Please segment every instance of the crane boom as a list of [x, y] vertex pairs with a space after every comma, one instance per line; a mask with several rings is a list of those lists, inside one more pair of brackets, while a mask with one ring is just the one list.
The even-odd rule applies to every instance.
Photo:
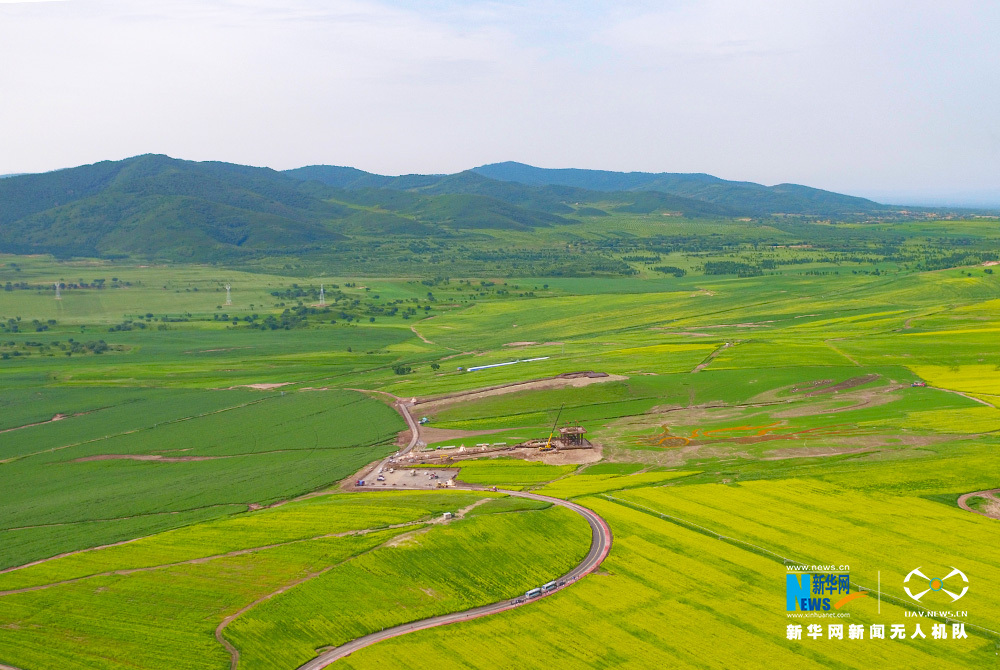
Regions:
[[560, 408], [558, 412], [546, 444], [540, 450], [544, 451], [548, 451], [552, 449], [551, 442], [553, 436], [564, 406], [564, 403]]

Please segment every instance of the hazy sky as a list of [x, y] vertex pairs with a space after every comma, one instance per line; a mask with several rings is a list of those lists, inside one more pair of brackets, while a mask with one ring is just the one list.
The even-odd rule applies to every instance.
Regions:
[[793, 182], [885, 199], [1000, 202], [1000, 2], [963, 0], [660, 0], [527, 0], [523, 2], [367, 0], [86, 0], [0, 1], [0, 174], [43, 170], [151, 152], [198, 160], [221, 160], [282, 168], [321, 163], [348, 165], [382, 173], [451, 172], [490, 162], [516, 160], [541, 166], [705, 173], [766, 183]]

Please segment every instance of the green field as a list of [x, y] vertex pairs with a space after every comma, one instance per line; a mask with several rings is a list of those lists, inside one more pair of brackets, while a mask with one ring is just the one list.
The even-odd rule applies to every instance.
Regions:
[[[552, 596], [513, 611], [382, 642], [338, 662], [337, 667], [546, 668], [994, 668], [997, 656], [998, 520], [959, 509], [959, 495], [1000, 487], [995, 460], [1000, 444], [1000, 277], [981, 265], [1000, 237], [993, 221], [717, 221], [618, 213], [530, 230], [485, 229], [457, 234], [436, 250], [416, 244], [399, 266], [366, 264], [376, 247], [353, 246], [342, 265], [264, 257], [228, 266], [0, 255], [0, 663], [19, 668], [228, 668], [237, 649], [240, 668], [295, 668], [321, 650], [382, 628], [509, 598], [568, 571], [588, 552], [590, 532], [583, 519], [561, 507], [482, 491], [350, 493], [338, 487], [366, 466], [397, 451], [405, 425], [388, 394], [420, 401], [412, 412], [436, 432], [415, 453], [437, 465], [461, 446], [547, 438], [553, 424], [583, 426], [595, 450], [459, 461], [459, 482], [567, 497], [604, 515], [615, 539], [610, 556], [598, 571]], [[855, 585], [883, 584], [881, 614], [869, 597], [850, 604], [851, 622], [914, 625], [901, 581], [913, 567], [968, 573], [968, 640], [787, 640], [783, 559], [810, 564], [849, 564]], [[601, 258], [635, 271], [548, 276], [543, 257], [517, 260], [533, 243], [563, 269], [576, 254], [591, 268]], [[749, 276], [708, 273], [727, 262], [759, 268]], [[608, 377], [548, 379], [588, 370]], [[655, 265], [683, 268], [685, 276], [664, 275]], [[449, 524], [434, 522], [459, 509], [467, 512]], [[56, 302], [52, 282], [72, 284]], [[460, 394], [523, 381], [533, 385]], [[226, 282], [233, 284], [233, 305], [224, 305]], [[323, 283], [331, 304], [316, 303]], [[504, 270], [487, 271], [494, 255]]]
[[[241, 667], [294, 666], [309, 659], [316, 647], [347, 640], [388, 625], [509, 598], [567, 571], [584, 553], [590, 529], [576, 515], [561, 508], [533, 509], [480, 505], [481, 514], [440, 526], [427, 523], [445, 511], [456, 511], [490, 499], [472, 493], [429, 493], [322, 496], [237, 518], [192, 525], [125, 545], [83, 553], [0, 575], [4, 607], [0, 627], [0, 655], [25, 667], [106, 667], [211, 668], [226, 664], [229, 657], [213, 636], [225, 620], [225, 635], [241, 653]], [[463, 559], [483, 542], [505, 548], [475, 563]], [[533, 553], [542, 547], [548, 557], [540, 560]], [[287, 623], [294, 620], [311, 622], [297, 628]]]

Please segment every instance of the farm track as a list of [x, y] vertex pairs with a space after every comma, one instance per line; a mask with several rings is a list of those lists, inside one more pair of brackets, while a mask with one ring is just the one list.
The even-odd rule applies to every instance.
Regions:
[[989, 518], [996, 519], [1000, 519], [1000, 515], [996, 516], [990, 514], [986, 512], [979, 511], [974, 509], [969, 506], [967, 501], [973, 497], [980, 497], [997, 502], [995, 507], [1000, 508], [1000, 498], [996, 497], [1000, 494], [1000, 488], [973, 492], [961, 495], [956, 502], [961, 509]]
[[434, 345], [436, 346], [434, 342], [428, 339], [418, 331], [416, 330], [415, 326], [411, 325], [410, 330], [422, 341], [427, 344]]
[[[851, 356], [831, 343], [835, 340], [831, 339], [829, 340], [824, 340], [824, 344], [834, 352], [848, 360], [854, 365], [859, 367], [863, 367], [861, 363]], [[836, 339], [842, 339], [840, 338], [833, 338]]]
[[[121, 521], [147, 517], [171, 515], [208, 509], [238, 505], [244, 503], [221, 503], [217, 504], [185, 509], [125, 516], [56, 523], [42, 524], [4, 528], [0, 528], [0, 531], [8, 531], [25, 530], [39, 528], [70, 526], [88, 523], [95, 523]], [[42, 559], [38, 562], [42, 562], [86, 551], [92, 551], [101, 547], [94, 547], [64, 554], [47, 559]], [[32, 565], [38, 563], [33, 563], [0, 570], [0, 574]]]
[[[433, 522], [425, 520], [401, 523], [378, 528], [362, 529], [322, 535], [236, 550], [229, 552], [158, 565], [101, 572], [70, 579], [0, 592], [0, 597], [29, 592], [44, 590], [58, 586], [101, 577], [122, 576], [165, 569], [185, 565], [194, 565], [225, 558], [237, 557], [261, 551], [313, 541], [332, 538], [365, 535], [371, 533], [413, 526], [422, 526]], [[20, 569], [27, 566], [22, 566], [11, 570]]]
[[927, 388], [946, 392], [956, 394], [988, 407], [996, 408], [996, 406], [989, 402], [963, 392], [934, 386], [928, 386]]
[[[323, 653], [298, 668], [298, 670], [320, 670], [357, 651], [381, 641], [416, 631], [476, 619], [523, 606], [532, 601], [518, 599], [506, 600], [460, 612], [441, 615], [400, 625], [361, 637]], [[581, 563], [560, 578], [565, 584], [535, 599], [539, 600], [570, 586], [574, 582], [594, 571], [603, 561], [610, 551], [612, 543], [612, 533], [606, 521], [592, 510], [568, 501], [538, 494], [518, 491], [497, 490], [507, 495], [545, 502], [566, 508], [584, 517], [591, 527], [592, 533], [591, 547]], [[419, 441], [419, 425], [413, 420], [406, 403], [399, 401], [395, 406], [411, 427], [412, 435], [407, 451]], [[492, 491], [489, 487], [466, 485], [456, 488], [463, 490]]]
[[719, 355], [725, 350], [735, 345], [737, 343], [731, 343], [727, 342], [712, 352], [690, 372], [693, 374], [702, 371]]
[[[214, 635], [217, 641], [227, 650], [231, 658], [230, 670], [237, 670], [240, 655], [238, 649], [224, 638], [223, 632], [235, 619], [261, 604], [297, 586], [323, 575], [364, 555], [397, 542], [420, 531], [418, 530], [395, 536], [376, 546], [370, 548], [323, 569], [307, 575], [281, 587], [274, 591], [257, 599], [223, 620], [215, 630]], [[359, 534], [415, 525], [425, 526], [445, 524], [452, 520], [437, 519], [429, 521], [418, 521], [405, 523], [378, 529], [370, 529], [366, 531], [355, 531], [342, 534], [342, 535]], [[478, 501], [456, 512], [455, 519], [461, 519], [472, 509], [488, 501], [488, 497]]]

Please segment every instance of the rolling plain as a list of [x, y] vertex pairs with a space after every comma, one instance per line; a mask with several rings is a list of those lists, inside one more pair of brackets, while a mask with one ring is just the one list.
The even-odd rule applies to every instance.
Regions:
[[[992, 668], [1000, 648], [1000, 514], [962, 509], [960, 495], [1000, 488], [1000, 278], [987, 263], [1000, 237], [995, 220], [770, 223], [617, 215], [531, 231], [483, 230], [468, 245], [514, 249], [533, 236], [570, 264], [575, 253], [599, 251], [630, 272], [603, 276], [524, 276], [482, 263], [455, 278], [438, 265], [409, 258], [405, 274], [326, 273], [317, 262], [291, 268], [272, 260], [233, 265], [117, 259], [0, 255], [0, 663], [21, 670], [105, 668], [296, 668], [322, 651], [374, 631], [518, 596], [571, 570], [591, 546], [586, 522], [562, 508], [505, 496], [503, 490], [526, 490], [579, 503], [605, 518], [615, 541], [599, 570], [545, 598], [484, 618], [411, 633], [370, 646], [330, 667], [466, 668], [757, 667], [878, 668]], [[847, 640], [786, 639], [785, 565], [850, 565], [852, 581], [870, 593], [850, 606], [851, 623], [907, 623], [922, 606], [905, 599], [902, 580], [916, 566], [945, 571], [957, 564], [969, 577], [965, 639]], [[415, 448], [425, 469], [448, 462], [473, 489], [357, 490], [364, 468], [399, 451], [411, 437], [393, 399], [406, 399], [425, 432]], [[543, 439], [557, 423], [582, 426], [593, 447], [586, 459], [572, 451], [450, 462], [461, 447]], [[604, 376], [558, 378], [583, 371]]]

